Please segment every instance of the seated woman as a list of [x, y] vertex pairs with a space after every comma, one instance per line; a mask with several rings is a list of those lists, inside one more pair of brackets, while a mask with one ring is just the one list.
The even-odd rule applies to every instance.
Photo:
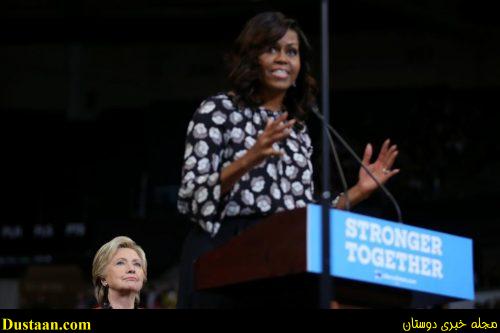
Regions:
[[96, 300], [98, 303], [98, 308], [109, 309], [129, 309], [138, 308], [140, 292], [147, 277], [147, 262], [145, 254], [142, 248], [135, 243], [132, 239], [124, 236], [119, 236], [104, 244], [97, 252], [93, 260], [92, 275]]

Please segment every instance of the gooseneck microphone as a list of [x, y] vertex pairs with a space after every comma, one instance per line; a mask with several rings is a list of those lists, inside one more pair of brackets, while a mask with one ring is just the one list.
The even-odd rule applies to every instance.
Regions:
[[332, 137], [329, 131], [327, 134], [329, 142], [334, 158], [337, 169], [339, 173], [339, 176], [341, 180], [343, 191], [343, 195], [345, 198], [345, 209], [350, 212], [351, 207], [351, 203], [348, 194], [348, 186], [345, 177], [341, 162], [339, 157]]
[[[387, 196], [391, 202], [394, 206], [398, 217], [398, 222], [403, 223], [402, 218], [401, 210], [398, 203], [394, 197], [386, 187], [386, 186], [379, 182], [377, 178], [373, 174], [363, 163], [359, 157], [350, 146], [334, 128], [330, 124], [326, 124], [329, 130], [336, 138], [342, 145], [352, 156], [374, 181], [379, 187]], [[344, 189], [346, 197], [346, 209], [349, 210], [350, 206], [349, 198], [347, 196], [347, 185], [345, 179], [335, 147], [333, 143], [333, 139], [330, 133], [328, 133], [330, 144], [332, 148], [339, 173]], [[316, 108], [312, 108], [311, 110], [319, 119], [323, 123], [325, 123], [323, 116], [319, 112]]]

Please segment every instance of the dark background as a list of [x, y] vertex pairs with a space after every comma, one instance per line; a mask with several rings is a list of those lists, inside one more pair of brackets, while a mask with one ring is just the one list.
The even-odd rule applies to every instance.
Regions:
[[[91, 287], [91, 259], [100, 245], [118, 235], [128, 235], [144, 248], [148, 256], [150, 285], [162, 290], [174, 290], [180, 247], [190, 224], [175, 211], [187, 123], [201, 100], [226, 88], [224, 55], [247, 20], [260, 11], [277, 10], [297, 19], [314, 47], [314, 75], [320, 79], [320, 1], [104, 1], [4, 0], [0, 2], [0, 98], [2, 145], [2, 208], [0, 212], [0, 306], [13, 307], [69, 307], [77, 303], [78, 291]], [[396, 165], [402, 172], [387, 184], [401, 206], [405, 223], [474, 238], [476, 290], [489, 291], [500, 288], [500, 228], [496, 210], [500, 201], [499, 155], [497, 127], [498, 91], [500, 84], [500, 24], [494, 7], [486, 1], [351, 0], [331, 3], [332, 62], [332, 124], [346, 137], [360, 155], [368, 141], [378, 147], [389, 136], [401, 149]], [[378, 193], [355, 209], [359, 212], [395, 221], [394, 209], [383, 195]], [[312, 117], [308, 122], [315, 147], [315, 166], [321, 166], [320, 124]], [[356, 181], [358, 166], [341, 148], [341, 157], [351, 185]], [[334, 170], [333, 186], [340, 191], [340, 183]], [[316, 185], [320, 185], [320, 169], [315, 170]]]

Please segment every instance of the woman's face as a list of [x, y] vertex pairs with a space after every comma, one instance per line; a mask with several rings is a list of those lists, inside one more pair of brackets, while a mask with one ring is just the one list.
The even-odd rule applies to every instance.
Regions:
[[115, 254], [106, 268], [106, 273], [105, 280], [111, 290], [119, 291], [120, 293], [125, 292], [132, 292], [139, 293], [143, 286], [144, 276], [143, 263], [136, 251], [129, 248], [120, 248]]
[[294, 83], [300, 71], [301, 63], [300, 64], [299, 41], [296, 31], [289, 29], [284, 36], [273, 45], [263, 52], [259, 57], [259, 62], [261, 69], [260, 78], [263, 88], [269, 92], [286, 92]]

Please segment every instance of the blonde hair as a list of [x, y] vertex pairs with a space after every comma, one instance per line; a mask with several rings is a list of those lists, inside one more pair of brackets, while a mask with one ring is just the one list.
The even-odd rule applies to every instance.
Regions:
[[[142, 262], [142, 267], [144, 274], [144, 283], [147, 279], [147, 262], [144, 250], [131, 239], [125, 236], [118, 236], [101, 246], [101, 247], [97, 252], [93, 260], [92, 273], [92, 278], [94, 286], [94, 293], [98, 304], [102, 306], [107, 301], [107, 290], [102, 284], [102, 280], [105, 275], [107, 266], [113, 257], [120, 248], [128, 248], [136, 251]], [[136, 297], [136, 303], [139, 303], [139, 293]]]

